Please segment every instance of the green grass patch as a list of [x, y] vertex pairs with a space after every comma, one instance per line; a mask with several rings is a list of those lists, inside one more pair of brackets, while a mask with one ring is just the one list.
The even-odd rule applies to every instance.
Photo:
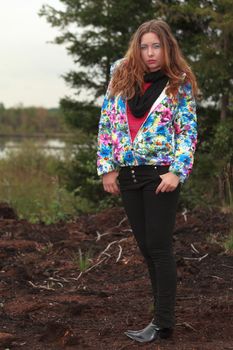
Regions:
[[81, 272], [83, 272], [89, 268], [91, 264], [92, 260], [91, 257], [92, 255], [91, 250], [89, 250], [85, 253], [84, 254], [80, 248], [79, 247], [78, 253], [74, 253], [72, 257], [73, 262], [76, 266], [77, 265]]

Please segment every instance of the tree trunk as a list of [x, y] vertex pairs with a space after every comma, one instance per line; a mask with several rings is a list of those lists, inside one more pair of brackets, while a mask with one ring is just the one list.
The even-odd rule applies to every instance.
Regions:
[[227, 94], [223, 94], [223, 95], [221, 99], [221, 112], [220, 117], [221, 121], [224, 121], [226, 119], [228, 106], [229, 102], [229, 95]]

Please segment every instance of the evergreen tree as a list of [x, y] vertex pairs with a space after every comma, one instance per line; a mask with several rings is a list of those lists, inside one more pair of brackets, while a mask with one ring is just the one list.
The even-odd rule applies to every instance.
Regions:
[[[61, 34], [55, 39], [55, 43], [60, 44], [66, 44], [68, 52], [77, 64], [77, 70], [71, 71], [65, 75], [65, 80], [75, 91], [77, 95], [84, 89], [89, 93], [90, 102], [84, 104], [82, 109], [81, 104], [69, 98], [62, 99], [61, 104], [65, 111], [76, 111], [75, 120], [71, 117], [72, 113], [69, 113], [69, 122], [84, 129], [86, 125], [89, 132], [91, 126], [87, 123], [90, 118], [90, 112], [95, 112], [90, 105], [96, 105], [96, 99], [104, 94], [109, 80], [110, 65], [117, 59], [123, 56], [127, 48], [129, 39], [131, 35], [142, 22], [152, 18], [154, 14], [152, 4], [152, 0], [137, 1], [131, 0], [60, 0], [66, 6], [63, 11], [59, 10], [47, 5], [43, 6], [40, 12], [40, 16], [45, 16], [47, 20], [53, 27], [57, 27], [61, 30]], [[94, 131], [96, 127], [96, 123], [92, 124]], [[95, 115], [97, 120], [98, 113]]]
[[219, 117], [223, 120], [229, 115], [230, 103], [232, 96], [233, 78], [232, 80], [233, 64], [233, 11], [232, 0], [169, 0], [165, 0], [157, 6], [157, 13], [163, 17], [173, 28], [185, 54], [189, 59], [192, 67], [197, 75], [201, 92], [205, 101], [209, 99], [213, 102], [215, 102], [216, 108], [220, 109]]

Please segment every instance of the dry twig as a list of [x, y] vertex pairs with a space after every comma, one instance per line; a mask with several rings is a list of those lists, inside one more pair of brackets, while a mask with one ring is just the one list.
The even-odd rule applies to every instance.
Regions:
[[225, 279], [221, 277], [213, 275], [211, 275], [209, 276], [218, 280], [224, 280], [225, 282]]
[[111, 232], [106, 232], [102, 234], [99, 233], [99, 231], [96, 231], [97, 235], [96, 241], [98, 241], [102, 238], [100, 237], [111, 234]]
[[220, 264], [225, 267], [232, 268], [233, 270], [233, 266], [231, 266], [224, 264]]
[[105, 254], [108, 249], [114, 244], [119, 243], [123, 241], [127, 240], [127, 238], [122, 238], [124, 239], [114, 241], [108, 244], [108, 245], [103, 252], [100, 253], [98, 258], [96, 259], [99, 260], [102, 255]]
[[201, 261], [209, 255], [208, 253], [203, 256], [198, 258], [195, 258], [183, 257], [183, 259], [188, 260], [195, 260], [199, 262]]
[[34, 282], [29, 281], [28, 282], [33, 288], [38, 289], [52, 290], [55, 291], [55, 289], [48, 286], [47, 288], [47, 286], [39, 285], [38, 286], [33, 283]]
[[184, 323], [178, 323], [177, 326], [183, 326], [194, 331], [197, 331], [192, 325], [186, 322], [182, 322]]
[[191, 245], [191, 249], [192, 248], [194, 252], [199, 254], [200, 253], [195, 247], [192, 243]]
[[116, 260], [117, 263], [121, 257], [122, 251], [122, 247], [119, 245], [118, 245], [120, 249], [119, 254]]
[[116, 228], [120, 227], [123, 222], [127, 220], [127, 217], [124, 217], [116, 227], [115, 225]]
[[182, 213], [183, 217], [184, 217], [184, 221], [187, 222], [187, 215], [186, 215], [188, 211], [187, 210], [185, 207]]

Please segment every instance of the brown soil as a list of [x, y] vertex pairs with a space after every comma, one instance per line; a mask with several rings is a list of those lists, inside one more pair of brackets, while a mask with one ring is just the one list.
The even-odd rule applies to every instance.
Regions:
[[[172, 340], [141, 344], [132, 341], [123, 334], [126, 329], [141, 329], [151, 321], [153, 300], [146, 267], [136, 245], [125, 216], [124, 210], [120, 208], [109, 209], [99, 214], [80, 217], [67, 223], [61, 223], [47, 226], [43, 224], [31, 224], [23, 220], [18, 220], [12, 211], [0, 206], [0, 234], [1, 238], [0, 243], [0, 349], [48, 350], [73, 349], [121, 350], [125, 349], [188, 350], [214, 350], [233, 349], [233, 256], [225, 252], [220, 243], [226, 236], [229, 231], [231, 223], [230, 215], [214, 211], [198, 211], [188, 212], [185, 216], [178, 212], [174, 236], [174, 245], [177, 259], [178, 281], [177, 305], [176, 309], [177, 323]], [[96, 266], [80, 275], [78, 260], [79, 249], [85, 254], [91, 249], [90, 264]]]

